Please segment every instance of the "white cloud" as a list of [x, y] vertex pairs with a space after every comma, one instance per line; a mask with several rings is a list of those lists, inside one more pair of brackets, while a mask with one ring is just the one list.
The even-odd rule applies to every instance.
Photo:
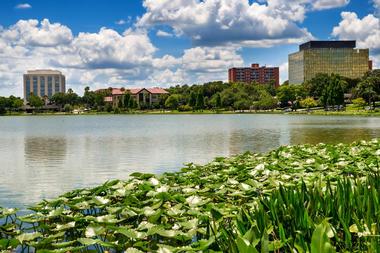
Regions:
[[13, 44], [28, 46], [46, 46], [48, 47], [66, 44], [70, 43], [73, 38], [71, 30], [67, 27], [58, 23], [50, 23], [48, 19], [44, 19], [40, 22], [37, 20], [31, 19], [29, 20], [21, 20], [7, 30], [2, 31], [1, 37], [9, 41]]
[[244, 64], [244, 62], [241, 56], [237, 54], [237, 49], [232, 47], [196, 47], [189, 49], [185, 50], [182, 59], [182, 65], [185, 70], [194, 72], [199, 73], [222, 73], [226, 75], [228, 68], [239, 65], [240, 66]]
[[317, 10], [329, 9], [334, 8], [346, 6], [348, 3], [349, 5], [350, 0], [318, 0], [313, 3], [313, 8]]
[[243, 59], [238, 53], [238, 47], [196, 47], [185, 50], [181, 56], [175, 57], [171, 55], [155, 56], [157, 49], [150, 40], [146, 31], [142, 30], [130, 29], [121, 34], [112, 29], [102, 28], [97, 33], [83, 33], [73, 36], [70, 28], [58, 23], [51, 23], [47, 20], [40, 21], [34, 20], [21, 20], [9, 27], [0, 29], [0, 95], [7, 95], [14, 94], [22, 97], [22, 74], [30, 69], [53, 68], [60, 70], [66, 75], [68, 87], [72, 88], [80, 94], [85, 86], [90, 85], [92, 89], [113, 86], [168, 86], [180, 83], [190, 83], [214, 80], [227, 80], [227, 68], [235, 65], [243, 65]]
[[163, 37], [173, 37], [173, 34], [166, 32], [162, 30], [158, 30], [156, 34], [156, 36]]
[[361, 19], [353, 12], [342, 12], [341, 15], [342, 19], [339, 24], [333, 28], [332, 35], [340, 39], [345, 40], [357, 40], [357, 47], [362, 48], [369, 48], [371, 56], [374, 61], [374, 66], [380, 66], [380, 18], [375, 17], [373, 14], [369, 14]]
[[23, 4], [19, 4], [14, 7], [17, 9], [29, 9], [33, 7], [28, 3], [21, 3]]
[[278, 0], [269, 0], [263, 4], [255, 2], [250, 4], [248, 0], [207, 0], [203, 1], [195, 0], [164, 0], [160, 1], [150, 0], [145, 0], [143, 4], [147, 11], [138, 21], [137, 25], [141, 27], [148, 27], [158, 25], [167, 25], [171, 27], [178, 36], [183, 35], [190, 37], [195, 45], [203, 46], [226, 45], [248, 45], [251, 43], [255, 45], [264, 44], [260, 41], [264, 41], [270, 46], [272, 41], [280, 41], [283, 43], [294, 41], [301, 42], [311, 37], [311, 35], [306, 29], [298, 27], [296, 22], [302, 22], [305, 16], [306, 8], [306, 0], [296, 0], [292, 1]]
[[126, 24], [126, 21], [122, 19], [119, 20], [115, 22], [117, 25], [122, 25]]
[[279, 67], [280, 75], [280, 84], [281, 84], [287, 80], [288, 80], [288, 62], [286, 62], [282, 63]]
[[347, 40], [352, 39], [357, 40], [357, 46], [359, 47], [372, 49], [375, 54], [380, 53], [380, 19], [371, 14], [364, 17], [362, 19], [358, 18], [357, 14], [353, 12], [342, 12], [341, 15], [342, 19], [338, 26], [333, 27], [332, 35], [340, 39]]

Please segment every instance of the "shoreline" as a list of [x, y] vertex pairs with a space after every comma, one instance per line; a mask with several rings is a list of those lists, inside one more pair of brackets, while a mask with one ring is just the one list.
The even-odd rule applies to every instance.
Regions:
[[289, 112], [277, 111], [217, 111], [205, 110], [203, 111], [187, 111], [183, 112], [177, 111], [136, 111], [115, 113], [113, 112], [93, 112], [73, 113], [57, 112], [35, 113], [7, 113], [0, 116], [9, 117], [15, 116], [19, 117], [26, 116], [80, 116], [91, 115], [95, 116], [108, 115], [207, 115], [230, 114], [228, 115], [236, 114], [249, 115], [247, 114], [258, 115], [305, 115], [316, 116], [349, 116], [372, 117], [380, 117], [380, 112], [354, 111], [314, 111], [310, 112], [304, 111]]

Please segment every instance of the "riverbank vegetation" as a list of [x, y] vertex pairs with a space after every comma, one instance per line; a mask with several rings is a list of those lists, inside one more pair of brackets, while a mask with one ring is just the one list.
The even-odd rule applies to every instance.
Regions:
[[74, 190], [52, 200], [45, 200], [30, 208], [31, 214], [19, 216], [16, 209], [0, 209], [0, 250], [24, 250], [35, 249], [39, 252], [72, 252], [89, 250], [119, 252], [309, 252], [377, 252], [380, 247], [380, 214], [379, 210], [380, 192], [380, 141], [376, 139], [348, 144], [329, 145], [325, 144], [311, 145], [283, 146], [266, 154], [255, 154], [247, 153], [228, 158], [218, 158], [206, 165], [189, 164], [179, 172], [160, 175], [133, 173], [128, 180], [113, 180], [94, 188]]
[[[79, 96], [70, 88], [67, 93], [55, 93], [49, 102], [57, 107], [53, 108], [62, 112], [98, 112], [126, 113], [143, 112], [151, 110], [164, 112], [168, 110], [180, 112], [196, 112], [209, 111], [213, 112], [232, 111], [242, 112], [247, 110], [251, 111], [278, 110], [296, 111], [300, 109], [311, 111], [318, 107], [325, 111], [344, 111], [347, 104], [352, 104], [357, 112], [364, 111], [376, 111], [377, 102], [380, 97], [380, 70], [373, 70], [360, 79], [355, 80], [344, 78], [335, 74], [319, 74], [311, 80], [301, 85], [291, 85], [286, 82], [278, 88], [274, 87], [273, 83], [264, 85], [257, 84], [213, 82], [206, 83], [201, 85], [184, 85], [167, 88], [168, 93], [160, 96], [159, 100], [151, 105], [147, 104], [138, 104], [132, 96], [127, 91], [117, 104], [104, 102], [104, 97], [112, 95], [112, 88], [98, 91], [91, 91], [89, 87], [85, 88], [83, 96]], [[22, 110], [22, 100], [12, 96], [8, 98], [0, 97], [0, 114]], [[30, 106], [29, 111], [40, 112], [43, 108], [44, 100], [32, 94], [30, 98]]]

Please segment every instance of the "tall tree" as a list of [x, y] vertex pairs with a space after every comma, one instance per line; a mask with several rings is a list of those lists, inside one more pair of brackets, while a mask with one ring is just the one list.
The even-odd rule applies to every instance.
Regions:
[[196, 100], [196, 103], [195, 108], [198, 110], [200, 110], [204, 108], [204, 98], [203, 93], [199, 92], [198, 92]]
[[193, 90], [190, 94], [189, 100], [188, 103], [191, 107], [195, 107], [197, 100], [197, 96]]
[[33, 107], [38, 109], [42, 107], [44, 105], [44, 101], [39, 97], [32, 94], [31, 94], [29, 98], [29, 104]]

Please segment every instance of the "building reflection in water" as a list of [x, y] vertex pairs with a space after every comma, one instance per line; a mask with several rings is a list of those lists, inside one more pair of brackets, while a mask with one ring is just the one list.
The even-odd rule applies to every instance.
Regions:
[[281, 130], [267, 129], [255, 129], [253, 132], [251, 128], [250, 130], [244, 130], [234, 131], [230, 134], [229, 145], [229, 151], [230, 155], [237, 154], [248, 151], [255, 153], [261, 153], [266, 152], [279, 146], [287, 142], [283, 143], [282, 134]]
[[323, 142], [324, 143], [334, 144], [341, 143], [350, 143], [359, 140], [369, 140], [378, 137], [380, 134], [380, 129], [362, 128], [315, 128], [311, 127], [309, 128], [299, 128], [290, 130], [290, 142], [292, 145], [301, 144], [315, 144]]

